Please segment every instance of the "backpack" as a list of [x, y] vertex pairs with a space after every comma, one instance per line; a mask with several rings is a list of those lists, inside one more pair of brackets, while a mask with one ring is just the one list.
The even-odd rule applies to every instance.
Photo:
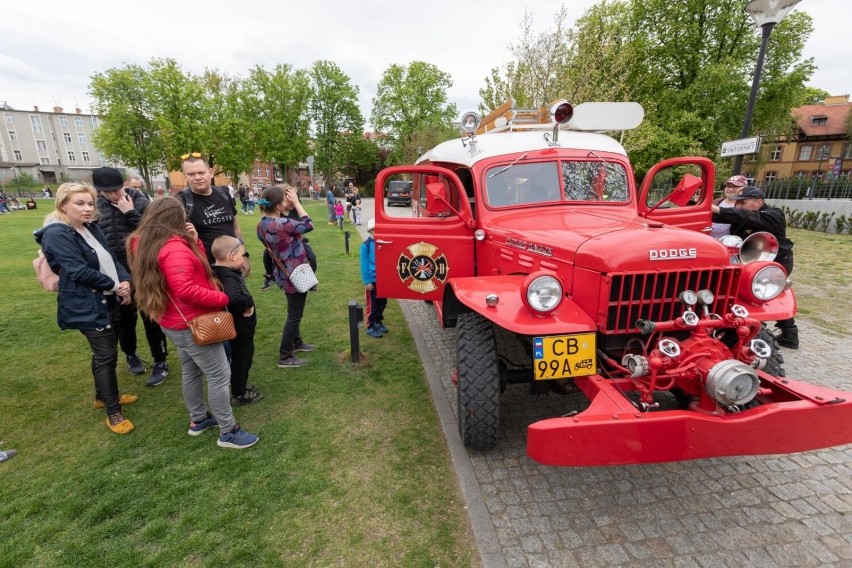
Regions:
[[46, 291], [53, 292], [58, 292], [59, 276], [51, 268], [44, 255], [43, 250], [39, 248], [37, 257], [32, 262], [38, 281]]
[[[178, 194], [180, 200], [184, 203], [186, 212], [187, 220], [191, 216], [194, 204], [193, 193], [190, 187], [182, 189]], [[233, 198], [231, 197], [227, 187], [217, 186], [211, 186], [211, 190], [214, 192], [218, 192], [227, 198], [228, 202], [236, 209], [236, 204]]]

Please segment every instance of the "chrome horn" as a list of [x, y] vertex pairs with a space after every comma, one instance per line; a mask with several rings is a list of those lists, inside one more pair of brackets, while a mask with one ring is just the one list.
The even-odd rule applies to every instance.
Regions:
[[745, 239], [740, 247], [738, 255], [741, 263], [746, 264], [758, 261], [773, 261], [776, 257], [778, 253], [779, 247], [777, 238], [769, 232], [756, 232]]

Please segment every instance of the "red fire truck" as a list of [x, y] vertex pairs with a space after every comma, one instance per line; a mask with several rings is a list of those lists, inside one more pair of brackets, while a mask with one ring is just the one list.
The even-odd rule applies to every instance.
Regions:
[[625, 149], [610, 133], [637, 127], [645, 114], [637, 103], [586, 103], [574, 107], [563, 100], [548, 108], [525, 111], [510, 101], [481, 120], [474, 112], [462, 117], [462, 138], [440, 144], [420, 157], [416, 165], [386, 168], [376, 179], [377, 196], [399, 180], [411, 185], [411, 206], [400, 211], [376, 199], [377, 289], [385, 297], [431, 301], [442, 326], [457, 328], [457, 425], [466, 447], [488, 450], [500, 442], [500, 395], [511, 382], [580, 390], [584, 403], [527, 426], [527, 453], [538, 463], [581, 466], [662, 462], [721, 456], [787, 453], [852, 443], [852, 394], [785, 378], [777, 343], [764, 322], [787, 319], [796, 313], [796, 300], [784, 269], [773, 261], [778, 243], [767, 233], [751, 237], [744, 243], [722, 243], [709, 236], [715, 179], [713, 161], [698, 157], [670, 158], [653, 167], [638, 186]]

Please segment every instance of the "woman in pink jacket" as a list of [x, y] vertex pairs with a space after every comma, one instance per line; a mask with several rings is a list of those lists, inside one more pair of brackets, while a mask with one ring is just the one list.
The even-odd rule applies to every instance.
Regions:
[[[138, 306], [158, 322], [166, 335], [177, 347], [182, 367], [182, 387], [184, 400], [190, 415], [189, 435], [196, 436], [218, 424], [220, 432], [217, 444], [221, 447], [240, 449], [250, 447], [258, 441], [258, 436], [242, 430], [234, 418], [230, 402], [230, 370], [223, 343], [200, 346], [194, 343], [187, 321], [205, 313], [221, 310], [227, 305], [228, 300], [206, 259], [205, 251], [193, 225], [187, 222], [183, 205], [177, 199], [159, 199], [149, 205], [137, 229], [127, 241], [130, 264], [138, 275], [135, 279], [135, 296]], [[202, 374], [207, 376], [209, 411], [204, 403]]]

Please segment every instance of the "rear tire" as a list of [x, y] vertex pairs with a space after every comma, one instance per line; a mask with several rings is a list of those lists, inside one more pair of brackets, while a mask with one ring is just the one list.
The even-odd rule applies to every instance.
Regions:
[[477, 313], [463, 313], [458, 316], [457, 328], [457, 411], [459, 432], [465, 447], [481, 450], [487, 450], [495, 447], [499, 430], [499, 382], [498, 363], [492, 323]]
[[778, 343], [772, 331], [764, 323], [760, 331], [756, 336], [756, 339], [762, 339], [772, 348], [772, 355], [768, 358], [764, 367], [762, 370], [771, 375], [778, 377], [785, 377], [786, 372], [783, 366], [784, 360]]

